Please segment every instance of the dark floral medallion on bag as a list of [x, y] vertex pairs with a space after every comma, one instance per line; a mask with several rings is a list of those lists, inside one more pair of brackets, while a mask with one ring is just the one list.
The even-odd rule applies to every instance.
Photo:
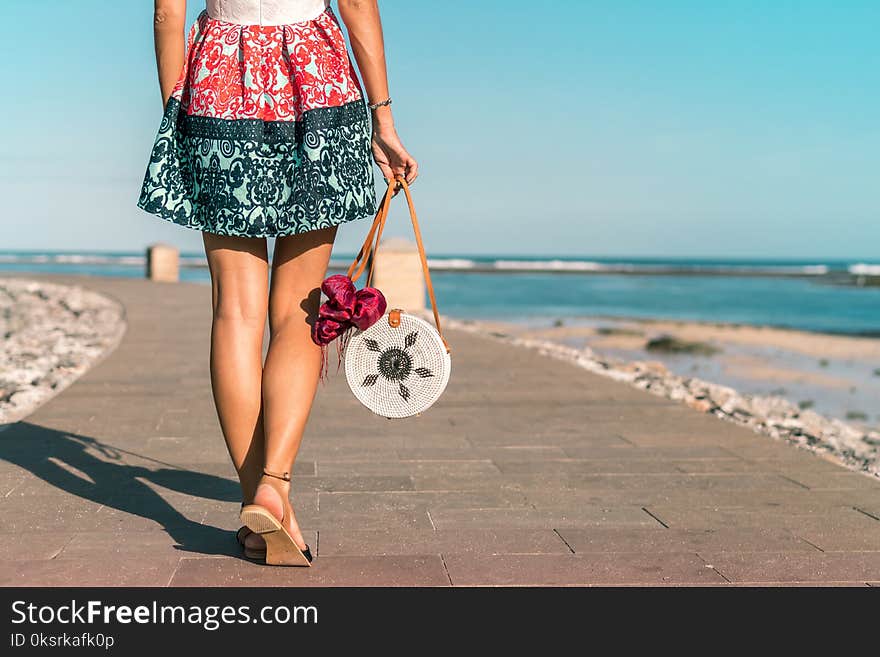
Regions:
[[408, 377], [412, 369], [412, 359], [406, 351], [396, 347], [391, 347], [382, 352], [378, 361], [378, 368], [383, 377], [390, 380], [403, 380]]
[[365, 338], [366, 349], [380, 353], [377, 364], [378, 373], [367, 374], [361, 386], [374, 386], [380, 375], [387, 380], [398, 382], [398, 392], [404, 400], [408, 400], [411, 394], [409, 389], [402, 383], [413, 373], [422, 378], [434, 377], [433, 372], [425, 367], [413, 367], [413, 357], [407, 350], [414, 345], [418, 336], [418, 332], [414, 331], [406, 335], [403, 348], [392, 346], [383, 350], [377, 341], [371, 338]]

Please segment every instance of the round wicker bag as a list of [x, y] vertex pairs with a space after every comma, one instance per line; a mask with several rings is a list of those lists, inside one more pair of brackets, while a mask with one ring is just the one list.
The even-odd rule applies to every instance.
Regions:
[[[355, 329], [346, 342], [343, 354], [347, 382], [355, 397], [365, 406], [375, 413], [388, 418], [401, 418], [417, 415], [432, 405], [443, 393], [449, 380], [451, 368], [450, 348], [441, 332], [438, 312], [429, 270], [409, 187], [403, 178], [391, 182], [363, 247], [349, 270], [350, 278], [360, 260], [360, 269], [353, 279], [357, 281], [371, 252], [375, 255], [388, 213], [394, 184], [400, 185], [405, 193], [434, 317], [436, 328], [420, 317], [399, 308], [392, 308], [377, 321], [364, 330]], [[369, 287], [374, 272], [371, 258], [367, 283]], [[375, 233], [375, 246], [371, 246]]]
[[355, 397], [376, 414], [389, 418], [402, 418], [418, 414], [433, 404], [445, 390], [450, 375], [451, 359], [440, 336], [427, 321], [398, 309], [393, 309], [365, 331], [356, 331], [348, 341], [344, 354], [346, 379]]

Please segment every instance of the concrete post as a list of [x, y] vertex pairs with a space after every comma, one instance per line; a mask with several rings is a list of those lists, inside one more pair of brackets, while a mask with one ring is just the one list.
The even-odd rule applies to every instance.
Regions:
[[165, 244], [152, 244], [147, 249], [147, 260], [146, 275], [149, 280], [160, 282], [179, 282], [179, 251], [175, 247]]
[[388, 303], [388, 309], [399, 308], [409, 312], [417, 312], [425, 309], [426, 287], [417, 245], [413, 242], [403, 238], [390, 238], [380, 242], [378, 253], [373, 256], [375, 258], [372, 285], [382, 291]]

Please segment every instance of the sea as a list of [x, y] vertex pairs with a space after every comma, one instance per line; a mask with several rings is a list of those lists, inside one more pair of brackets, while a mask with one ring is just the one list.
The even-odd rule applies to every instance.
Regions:
[[[613, 258], [446, 254], [428, 259], [440, 311], [452, 317], [509, 321], [535, 326], [548, 326], [580, 318], [655, 318], [781, 327], [828, 333], [880, 336], [880, 261], [672, 259], [664, 258]], [[133, 277], [144, 277], [145, 259], [143, 252], [48, 252], [0, 251], [0, 272], [38, 272]], [[208, 283], [210, 279], [203, 253], [182, 253], [181, 280]], [[355, 254], [333, 254], [328, 273], [344, 271]]]

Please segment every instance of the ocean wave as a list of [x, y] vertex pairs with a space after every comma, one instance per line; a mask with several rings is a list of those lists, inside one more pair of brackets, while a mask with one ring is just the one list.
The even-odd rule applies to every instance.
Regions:
[[603, 271], [608, 269], [608, 265], [603, 265], [599, 263], [591, 261], [571, 261], [555, 259], [549, 260], [494, 260], [493, 267], [497, 269], [514, 270], [568, 271]]
[[78, 254], [69, 254], [63, 253], [51, 254], [32, 253], [34, 254], [0, 254], [0, 263], [13, 264], [54, 264], [77, 265], [144, 265], [146, 256], [128, 255]]
[[850, 274], [858, 276], [880, 276], [880, 264], [873, 264], [859, 263], [850, 266], [848, 270]]
[[429, 267], [433, 267], [447, 269], [471, 269], [477, 267], [476, 261], [470, 259], [458, 258], [427, 258]]
[[641, 274], [664, 274], [765, 275], [772, 276], [776, 275], [823, 276], [829, 274], [831, 270], [829, 266], [821, 264], [805, 265], [760, 264], [710, 263], [656, 263], [610, 262], [602, 263], [590, 261], [551, 259], [547, 260], [505, 260], [499, 259], [491, 263], [494, 269], [503, 271], [582, 272]]

